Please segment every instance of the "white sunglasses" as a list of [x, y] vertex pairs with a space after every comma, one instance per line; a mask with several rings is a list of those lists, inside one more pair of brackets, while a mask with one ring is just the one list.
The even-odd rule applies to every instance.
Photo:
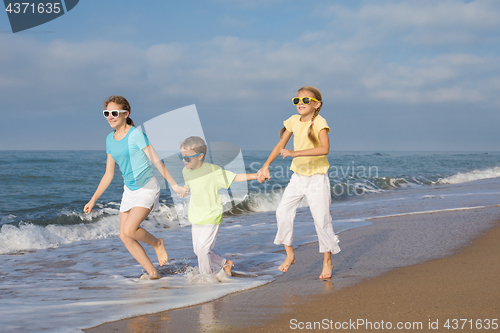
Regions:
[[119, 113], [123, 113], [129, 111], [127, 110], [103, 110], [103, 114], [105, 118], [107, 118], [111, 115], [114, 119], [115, 118], [119, 116]]

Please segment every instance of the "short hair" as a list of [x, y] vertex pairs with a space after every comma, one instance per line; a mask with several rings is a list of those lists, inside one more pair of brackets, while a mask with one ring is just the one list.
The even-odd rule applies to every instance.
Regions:
[[201, 138], [197, 136], [191, 136], [186, 139], [182, 142], [180, 144], [180, 148], [183, 149], [191, 149], [195, 151], [197, 153], [203, 153], [202, 161], [204, 161], [207, 153], [207, 146], [204, 140]]

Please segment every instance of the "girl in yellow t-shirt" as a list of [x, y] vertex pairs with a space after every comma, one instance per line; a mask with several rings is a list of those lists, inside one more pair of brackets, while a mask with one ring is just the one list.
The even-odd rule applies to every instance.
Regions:
[[[319, 242], [319, 251], [324, 254], [323, 270], [319, 278], [324, 279], [331, 278], [333, 267], [331, 255], [339, 252], [338, 239], [333, 230], [330, 212], [331, 196], [328, 174], [329, 164], [327, 158], [329, 151], [329, 141], [328, 134], [330, 130], [326, 121], [319, 113], [323, 104], [320, 91], [316, 87], [306, 86], [298, 90], [297, 97], [293, 98], [293, 104], [297, 107], [298, 114], [291, 117], [284, 122], [284, 127], [280, 133], [281, 140], [274, 148], [267, 160], [257, 174], [258, 179], [261, 183], [266, 179], [270, 179], [269, 165], [280, 155], [284, 158], [290, 156], [294, 158], [290, 169], [294, 172], [287, 187], [284, 192], [276, 213], [278, 229], [274, 244], [284, 244], [287, 256], [285, 260], [279, 267], [280, 271], [285, 272], [296, 262], [293, 247], [293, 224], [297, 208], [304, 196], [306, 196], [314, 221]], [[294, 150], [284, 149], [293, 133], [294, 137]]]

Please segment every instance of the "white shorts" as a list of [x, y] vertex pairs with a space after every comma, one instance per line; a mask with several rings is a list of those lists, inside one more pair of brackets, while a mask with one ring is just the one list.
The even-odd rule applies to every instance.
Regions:
[[129, 189], [125, 184], [124, 186], [124, 190], [120, 207], [120, 212], [126, 212], [130, 210], [134, 207], [142, 207], [147, 208], [153, 210], [159, 210], [159, 203], [160, 187], [157, 179], [153, 176], [147, 184], [137, 190], [133, 191]]

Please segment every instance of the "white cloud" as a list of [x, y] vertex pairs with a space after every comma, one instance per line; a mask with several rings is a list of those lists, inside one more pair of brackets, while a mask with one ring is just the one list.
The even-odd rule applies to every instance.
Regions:
[[[388, 39], [395, 37], [393, 44], [403, 43], [411, 36], [421, 35], [433, 27], [443, 26], [450, 29], [459, 26], [469, 27], [472, 35], [485, 29], [494, 34], [500, 24], [498, 18], [500, 11], [496, 2], [485, 0], [466, 4], [458, 1], [411, 1], [396, 4], [388, 2], [367, 5], [356, 11], [337, 6], [329, 8], [337, 14], [333, 26], [321, 31], [307, 33], [288, 43], [249, 40], [230, 36], [220, 36], [203, 42], [161, 43], [145, 48], [132, 44], [100, 40], [81, 42], [60, 40], [44, 43], [23, 37], [0, 35], [0, 100], [11, 105], [40, 103], [53, 112], [66, 112], [65, 101], [73, 101], [77, 98], [102, 100], [110, 92], [121, 91], [132, 92], [145, 101], [149, 100], [157, 103], [188, 100], [189, 105], [193, 99], [218, 107], [222, 97], [231, 107], [253, 101], [260, 96], [270, 96], [268, 103], [276, 108], [277, 96], [285, 98], [302, 84], [316, 85], [326, 90], [325, 96], [344, 103], [354, 102], [367, 104], [379, 101], [417, 104], [492, 101], [497, 104], [500, 87], [489, 83], [500, 82], [500, 64], [497, 56], [476, 54], [474, 48], [453, 53], [439, 53], [439, 47], [421, 57], [411, 54], [399, 60], [387, 60], [373, 48], [385, 49], [389, 44]], [[343, 33], [331, 29], [345, 24]]]
[[464, 26], [474, 29], [488, 29], [500, 26], [499, 15], [500, 6], [497, 1], [487, 0], [483, 0], [466, 3], [456, 0], [435, 1], [431, 0], [425, 1], [405, 1], [397, 3], [391, 2], [382, 2], [382, 4], [372, 5], [368, 5], [362, 8], [359, 12], [359, 17], [362, 21], [397, 29], [406, 28], [452, 27], [459, 26]]
[[[408, 1], [402, 2], [370, 1], [356, 10], [340, 6], [330, 7], [331, 24], [326, 23], [322, 29], [310, 30], [285, 42], [241, 38], [236, 36], [220, 36], [203, 41], [190, 41], [173, 43], [159, 42], [153, 45], [124, 43], [106, 39], [82, 41], [58, 40], [43, 42], [35, 40], [36, 36], [0, 34], [0, 112], [10, 118], [40, 114], [64, 124], [64, 116], [73, 113], [77, 118], [84, 112], [96, 112], [95, 117], [103, 118], [99, 111], [102, 100], [111, 94], [123, 94], [132, 101], [134, 121], [138, 110], [144, 112], [154, 108], [164, 112], [195, 103], [203, 120], [209, 123], [213, 133], [228, 133], [236, 138], [241, 135], [253, 136], [256, 126], [267, 134], [251, 140], [274, 141], [284, 116], [293, 111], [290, 98], [301, 85], [316, 85], [322, 90], [325, 101], [325, 112], [340, 105], [346, 109], [336, 114], [347, 124], [356, 124], [356, 133], [372, 133], [385, 124], [384, 116], [397, 114], [402, 123], [412, 121], [405, 110], [422, 110], [430, 119], [421, 119], [422, 124], [430, 124], [438, 113], [443, 120], [459, 105], [464, 113], [482, 112], [476, 125], [493, 126], [500, 104], [500, 56], [495, 40], [499, 34], [499, 6], [495, 1], [484, 0], [465, 3], [458, 1]], [[458, 127], [465, 128], [472, 118], [455, 119]], [[409, 131], [415, 138], [422, 129], [416, 123]], [[367, 138], [360, 134], [358, 147], [363, 147]], [[22, 109], [22, 113], [8, 113], [13, 110]], [[316, 14], [327, 11], [316, 8]], [[94, 120], [85, 119], [89, 125]], [[239, 122], [239, 126], [227, 126]]]
[[499, 39], [500, 17], [500, 2], [496, 0], [479, 0], [467, 3], [456, 0], [435, 1], [431, 0], [424, 0], [420, 1], [403, 1], [399, 2], [385, 1], [370, 2], [356, 11], [339, 5], [334, 5], [327, 8], [320, 8], [316, 10], [317, 15], [321, 15], [333, 18], [331, 31], [356, 35], [356, 40], [363, 41], [366, 46], [375, 45], [385, 39], [396, 38], [403, 42], [415, 45], [449, 45], [454, 43], [475, 44]]

